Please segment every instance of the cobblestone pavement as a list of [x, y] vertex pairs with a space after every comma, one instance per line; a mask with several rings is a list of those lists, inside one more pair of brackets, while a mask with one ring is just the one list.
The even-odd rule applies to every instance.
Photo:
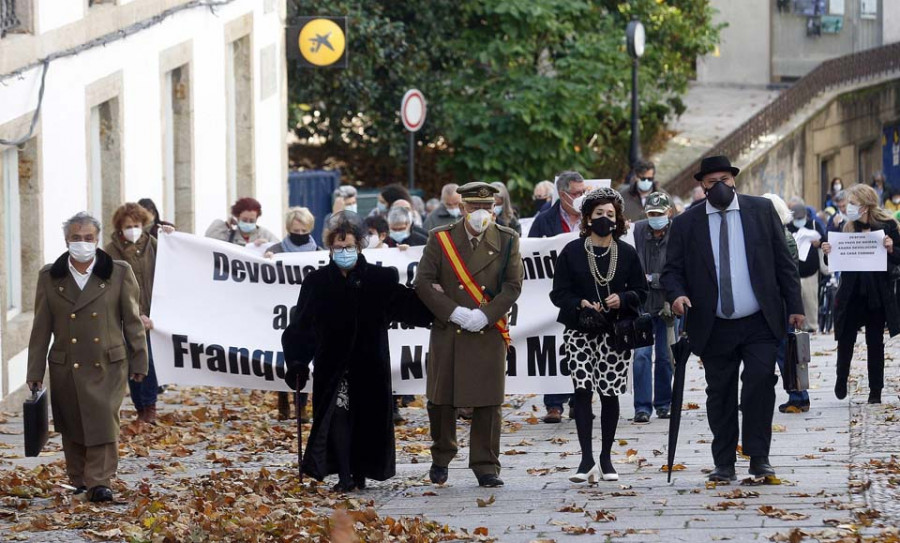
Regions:
[[[706, 485], [704, 470], [711, 467], [709, 432], [705, 414], [702, 372], [694, 358], [689, 364], [684, 412], [676, 462], [683, 465], [670, 486], [660, 469], [665, 461], [668, 422], [654, 418], [646, 425], [632, 424], [632, 396], [622, 396], [622, 411], [613, 458], [621, 481], [588, 486], [567, 481], [580, 460], [574, 421], [549, 426], [537, 421], [542, 414], [541, 397], [513, 397], [506, 409], [501, 440], [504, 488], [480, 489], [467, 466], [467, 423], [460, 422], [461, 455], [451, 464], [449, 484], [436, 488], [426, 480], [430, 462], [426, 412], [421, 408], [405, 409], [409, 422], [398, 428], [398, 476], [388, 482], [375, 482], [353, 498], [372, 502], [381, 516], [421, 516], [475, 533], [484, 533], [499, 541], [746, 541], [787, 540], [792, 529], [797, 540], [804, 534], [821, 541], [833, 541], [859, 530], [862, 535], [883, 534], [883, 526], [897, 526], [900, 515], [897, 492], [896, 456], [900, 453], [900, 432], [895, 421], [900, 374], [890, 359], [883, 406], [866, 405], [864, 346], [857, 350], [851, 403], [833, 398], [834, 341], [827, 336], [813, 338], [812, 409], [806, 414], [776, 414], [771, 459], [783, 484], [759, 486], [738, 483], [711, 488]], [[290, 439], [293, 423], [272, 421], [265, 449], [250, 450], [237, 439], [243, 431], [238, 410], [231, 419], [208, 421], [206, 440], [176, 459], [166, 449], [150, 449], [145, 456], [128, 455], [120, 462], [120, 477], [126, 486], [169, 480], [189, 484], [192, 478], [226, 468], [296, 468], [296, 449]], [[0, 424], [0, 471], [15, 465], [33, 466], [60, 459], [59, 451], [34, 459], [20, 458], [21, 427], [17, 415], [7, 415], [7, 424]], [[78, 529], [8, 535], [0, 539], [75, 543], [88, 540]], [[177, 413], [197, 409], [183, 392], [171, 391], [162, 396], [164, 412]], [[230, 407], [228, 398], [239, 398], [239, 391], [210, 400]], [[889, 357], [900, 354], [900, 341], [888, 343]], [[746, 477], [747, 459], [738, 462], [739, 477]], [[860, 514], [869, 509], [882, 515], [865, 525], [874, 514]], [[595, 448], [599, 448], [599, 421], [595, 428]], [[59, 450], [58, 437], [51, 441], [50, 449]], [[0, 516], [0, 535], [7, 522]], [[569, 534], [587, 533], [581, 540]]]

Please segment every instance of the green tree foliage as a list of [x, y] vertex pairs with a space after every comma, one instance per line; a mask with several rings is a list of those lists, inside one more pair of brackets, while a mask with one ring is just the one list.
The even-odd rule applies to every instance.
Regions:
[[537, 181], [549, 178], [562, 169], [576, 168], [592, 176], [620, 177], [626, 170], [629, 139], [631, 60], [625, 51], [624, 27], [632, 17], [639, 17], [647, 31], [647, 48], [640, 64], [641, 118], [644, 145], [656, 141], [668, 118], [684, 111], [679, 96], [685, 91], [697, 56], [710, 52], [719, 38], [707, 0], [601, 0], [446, 0], [368, 1], [303, 1], [303, 14], [349, 15], [350, 67], [346, 70], [293, 70], [291, 80], [292, 122], [302, 140], [316, 144], [299, 146], [291, 156], [308, 159], [312, 166], [342, 165], [350, 176], [371, 184], [403, 179], [406, 138], [398, 117], [399, 100], [406, 88], [420, 87], [429, 101], [428, 119], [419, 139], [417, 179], [438, 184], [446, 180], [503, 180], [521, 196]]

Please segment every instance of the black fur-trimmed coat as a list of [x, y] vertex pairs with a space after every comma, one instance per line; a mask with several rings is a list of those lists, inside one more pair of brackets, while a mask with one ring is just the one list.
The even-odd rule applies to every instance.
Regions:
[[302, 285], [294, 317], [281, 338], [287, 367], [286, 381], [293, 389], [298, 374], [308, 375], [308, 363], [314, 359], [313, 399], [313, 424], [302, 462], [303, 472], [319, 480], [338, 471], [334, 451], [330, 450], [328, 433], [341, 379], [347, 378], [352, 429], [351, 472], [355, 475], [377, 480], [385, 480], [395, 475], [395, 449], [392, 403], [391, 369], [387, 328], [394, 320], [420, 326], [429, 326], [433, 317], [412, 290], [399, 283], [397, 269], [370, 265], [361, 254], [356, 266], [346, 278], [334, 262], [309, 274]]

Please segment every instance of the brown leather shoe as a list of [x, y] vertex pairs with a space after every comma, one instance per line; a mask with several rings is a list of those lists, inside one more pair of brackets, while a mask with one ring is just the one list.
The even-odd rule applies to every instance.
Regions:
[[136, 408], [136, 414], [137, 412], [136, 420], [139, 422], [145, 422], [145, 416], [144, 412], [145, 412], [144, 408]]
[[561, 408], [553, 407], [549, 407], [546, 415], [544, 416], [543, 421], [545, 423], [560, 423], [562, 419], [563, 412]]
[[278, 420], [287, 420], [291, 418], [291, 412], [290, 397], [287, 392], [277, 392]]

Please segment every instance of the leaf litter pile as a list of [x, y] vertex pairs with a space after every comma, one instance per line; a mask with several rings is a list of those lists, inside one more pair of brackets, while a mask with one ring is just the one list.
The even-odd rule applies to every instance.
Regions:
[[[133, 422], [133, 417], [124, 412], [119, 446], [120, 458], [119, 474], [130, 481], [114, 480], [115, 501], [111, 504], [91, 504], [60, 485], [69, 483], [62, 459], [33, 468], [0, 468], [0, 529], [8, 540], [30, 541], [35, 532], [74, 530], [83, 537], [99, 541], [111, 540], [135, 543], [169, 543], [197, 541], [285, 542], [316, 541], [342, 543], [361, 541], [418, 542], [452, 540], [485, 540], [484, 535], [458, 532], [444, 525], [419, 518], [380, 517], [364, 494], [345, 496], [331, 492], [330, 486], [305, 478], [301, 485], [296, 466], [296, 422], [277, 422], [273, 394], [220, 389], [186, 389], [167, 392], [159, 400], [176, 405], [178, 410], [162, 413], [156, 426]], [[419, 431], [400, 427], [397, 434], [398, 442], [424, 438]], [[304, 443], [310, 428], [304, 425]]]

